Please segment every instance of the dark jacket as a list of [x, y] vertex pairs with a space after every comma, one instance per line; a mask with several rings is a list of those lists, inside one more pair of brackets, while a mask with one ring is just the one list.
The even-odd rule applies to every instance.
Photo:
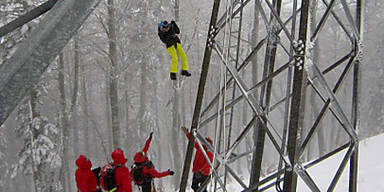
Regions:
[[166, 32], [161, 30], [160, 28], [162, 28], [159, 25], [158, 30], [158, 34], [161, 40], [166, 46], [168, 48], [172, 46], [172, 45], [176, 45], [176, 43], [181, 43], [180, 39], [179, 38], [176, 34], [180, 34], [180, 30], [176, 23], [173, 21], [171, 21], [170, 26], [171, 24], [170, 30]]

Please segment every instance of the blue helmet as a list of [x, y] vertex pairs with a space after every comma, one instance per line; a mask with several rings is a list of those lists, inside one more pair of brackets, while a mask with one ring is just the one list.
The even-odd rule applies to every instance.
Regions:
[[165, 21], [161, 21], [158, 25], [158, 28], [166, 28], [170, 26], [170, 22], [169, 24], [165, 19]]

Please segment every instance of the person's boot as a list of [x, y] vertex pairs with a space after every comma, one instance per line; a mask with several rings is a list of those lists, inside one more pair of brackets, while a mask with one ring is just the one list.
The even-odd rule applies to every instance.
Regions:
[[190, 74], [187, 70], [182, 70], [181, 75], [187, 76], [187, 77], [191, 76], [191, 72]]
[[176, 80], [176, 73], [170, 73], [170, 79], [172, 80]]

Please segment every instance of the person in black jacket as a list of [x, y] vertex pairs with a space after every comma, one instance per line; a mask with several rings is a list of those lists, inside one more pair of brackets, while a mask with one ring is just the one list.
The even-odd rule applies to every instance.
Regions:
[[161, 40], [165, 45], [169, 54], [170, 55], [172, 60], [171, 63], [170, 73], [170, 77], [172, 80], [176, 80], [176, 74], [178, 70], [178, 55], [180, 56], [181, 64], [182, 72], [181, 70], [181, 75], [187, 76], [191, 76], [191, 75], [188, 71], [188, 64], [187, 57], [180, 43], [181, 43], [180, 39], [179, 38], [176, 34], [180, 34], [180, 30], [175, 21], [171, 21], [170, 23], [165, 20], [166, 21], [161, 21], [158, 26], [158, 34]]

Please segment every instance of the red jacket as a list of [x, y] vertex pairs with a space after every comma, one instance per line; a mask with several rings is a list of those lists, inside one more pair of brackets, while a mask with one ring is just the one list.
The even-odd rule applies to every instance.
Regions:
[[146, 141], [146, 143], [142, 151], [143, 152], [138, 152], [134, 157], [134, 162], [137, 163], [142, 163], [147, 162], [149, 161], [147, 155], [146, 155], [148, 150], [150, 146], [151, 140], [149, 137]]
[[[196, 141], [194, 145], [196, 149], [195, 159], [194, 157], [194, 159], [192, 172], [195, 174], [199, 172], [200, 170], [202, 173], [202, 175], [207, 176], [210, 174], [210, 165], [206, 159], [199, 145], [198, 145]], [[213, 160], [213, 154], [209, 151], [208, 151], [207, 147], [203, 145], [203, 147], [209, 158], [212, 163]], [[190, 138], [190, 134], [188, 134], [187, 137]]]
[[91, 170], [92, 165], [90, 161], [85, 156], [81, 155], [80, 156], [76, 161], [76, 164], [78, 168], [75, 173], [75, 178], [77, 185], [78, 191], [85, 192], [94, 192], [98, 190], [97, 187], [97, 181], [96, 177]]
[[130, 174], [129, 170], [125, 165], [125, 164], [127, 161], [127, 159], [125, 159], [123, 151], [119, 149], [117, 149], [113, 152], [112, 153], [112, 157], [113, 161], [114, 161], [112, 165], [123, 165], [115, 168], [115, 183], [118, 187], [118, 190], [115, 192], [132, 192], [132, 186]]
[[[144, 177], [159, 178], [164, 177], [170, 175], [170, 171], [159, 172], [156, 170], [155, 170], [154, 166], [151, 166], [151, 168], [149, 168], [146, 166], [144, 166], [143, 169], [143, 175]], [[134, 162], [137, 164], [141, 163], [145, 163], [149, 161], [149, 160], [146, 154], [150, 146], [151, 140], [149, 137], [146, 141], [146, 143], [142, 151], [143, 152], [138, 152], [134, 157]], [[133, 174], [132, 172], [131, 174]]]
[[158, 172], [157, 169], [156, 171], [154, 166], [153, 166], [150, 168], [149, 168], [146, 166], [144, 166], [142, 172], [143, 170], [143, 176], [147, 178], [149, 177], [152, 178], [159, 178], [164, 177], [170, 175], [170, 171]]

